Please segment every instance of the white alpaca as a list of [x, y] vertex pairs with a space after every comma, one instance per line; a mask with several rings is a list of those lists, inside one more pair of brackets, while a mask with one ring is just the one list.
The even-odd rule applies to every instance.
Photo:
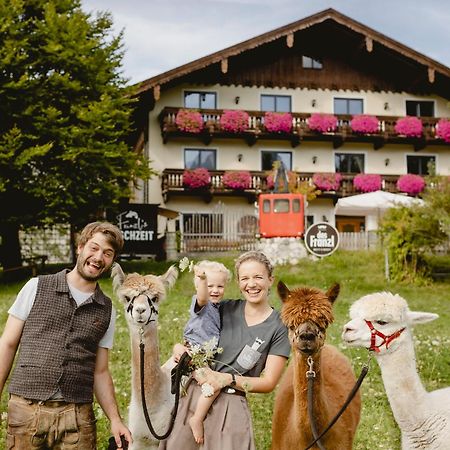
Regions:
[[380, 367], [385, 389], [396, 421], [401, 431], [402, 450], [422, 449], [433, 450], [450, 450], [450, 387], [428, 392], [426, 391], [417, 373], [414, 346], [410, 326], [431, 321], [439, 317], [438, 314], [410, 311], [406, 302], [402, 297], [386, 292], [381, 292], [365, 296], [356, 301], [350, 308], [350, 321], [345, 325], [342, 337], [348, 345], [365, 347], [372, 350]]
[[123, 304], [130, 333], [132, 362], [131, 367], [131, 397], [128, 421], [133, 440], [130, 450], [157, 449], [159, 441], [152, 436], [145, 420], [141, 398], [140, 363], [140, 339], [141, 333], [145, 349], [144, 383], [148, 411], [152, 425], [158, 435], [163, 435], [168, 428], [172, 409], [174, 405], [174, 397], [170, 391], [170, 373], [160, 367], [159, 346], [157, 329], [158, 325], [158, 310], [160, 302], [166, 298], [166, 290], [172, 287], [178, 276], [178, 271], [174, 266], [170, 267], [166, 273], [160, 276], [150, 275], [140, 275], [136, 273], [125, 275], [120, 266], [116, 263], [112, 271], [114, 289]]

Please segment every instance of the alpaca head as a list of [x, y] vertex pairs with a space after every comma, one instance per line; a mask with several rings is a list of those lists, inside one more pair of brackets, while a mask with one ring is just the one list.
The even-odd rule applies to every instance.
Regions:
[[352, 304], [350, 311], [350, 321], [344, 325], [342, 338], [349, 346], [362, 347], [373, 350], [378, 354], [383, 354], [391, 352], [398, 348], [408, 337], [404, 331], [410, 326], [431, 321], [439, 317], [437, 314], [431, 313], [410, 311], [406, 301], [401, 296], [386, 292], [379, 292], [364, 296]]
[[307, 355], [312, 355], [318, 352], [324, 344], [326, 336], [326, 329], [332, 322], [334, 318], [332, 308], [333, 303], [338, 296], [340, 287], [339, 284], [335, 284], [326, 292], [310, 287], [301, 287], [291, 290], [288, 289], [284, 283], [280, 281], [277, 287], [279, 296], [282, 302], [281, 316], [283, 323], [287, 326], [292, 349], [303, 353]]
[[113, 279], [113, 287], [115, 292], [124, 306], [126, 319], [130, 328], [143, 328], [157, 325], [159, 305], [161, 301], [165, 300], [167, 290], [173, 286], [178, 276], [178, 271], [175, 266], [171, 266], [165, 274], [159, 276], [153, 275], [142, 275], [135, 273], [125, 275], [120, 265], [116, 263], [113, 267], [111, 275]]

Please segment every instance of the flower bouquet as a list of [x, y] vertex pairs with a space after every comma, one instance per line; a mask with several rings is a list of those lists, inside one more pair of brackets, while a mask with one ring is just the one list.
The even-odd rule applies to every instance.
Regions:
[[289, 133], [292, 128], [292, 115], [289, 113], [266, 112], [264, 118], [264, 125], [267, 131], [275, 133]]
[[228, 188], [239, 190], [250, 189], [252, 179], [249, 171], [226, 171], [223, 175], [222, 181], [224, 186]]
[[425, 186], [425, 182], [424, 178], [419, 175], [411, 174], [407, 174], [399, 177], [396, 186], [400, 192], [404, 192], [412, 196], [414, 196], [422, 192]]
[[308, 125], [311, 130], [321, 132], [319, 133], [333, 132], [337, 127], [337, 117], [333, 115], [329, 114], [317, 113], [313, 113], [308, 120]]
[[339, 189], [342, 179], [342, 175], [339, 173], [315, 173], [312, 180], [316, 187], [322, 191], [335, 191]]
[[368, 192], [373, 192], [381, 189], [382, 183], [382, 179], [380, 175], [376, 174], [365, 174], [361, 173], [356, 175], [353, 180], [353, 184], [356, 190], [367, 193]]
[[238, 110], [224, 110], [220, 118], [220, 125], [223, 130], [236, 133], [242, 132], [248, 129], [249, 125], [248, 123], [249, 119], [249, 115], [246, 111]]
[[210, 185], [211, 179], [209, 172], [206, 168], [198, 168], [194, 169], [186, 169], [183, 173], [183, 185], [188, 188], [193, 189], [197, 189], [206, 187]]
[[422, 121], [418, 117], [412, 116], [407, 116], [398, 119], [396, 123], [394, 128], [396, 133], [402, 135], [409, 137], [421, 137], [423, 128]]
[[182, 131], [193, 133], [200, 133], [203, 128], [203, 120], [202, 116], [198, 111], [186, 109], [180, 109], [177, 114], [175, 120], [178, 129]]
[[366, 134], [377, 133], [379, 130], [379, 123], [378, 119], [374, 116], [368, 115], [364, 115], [354, 115], [350, 122], [350, 126], [353, 131], [357, 133]]

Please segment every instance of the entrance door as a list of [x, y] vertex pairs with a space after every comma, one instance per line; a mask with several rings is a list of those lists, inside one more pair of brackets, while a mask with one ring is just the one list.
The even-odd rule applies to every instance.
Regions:
[[365, 227], [365, 217], [336, 216], [336, 227], [339, 232], [357, 232], [364, 231]]

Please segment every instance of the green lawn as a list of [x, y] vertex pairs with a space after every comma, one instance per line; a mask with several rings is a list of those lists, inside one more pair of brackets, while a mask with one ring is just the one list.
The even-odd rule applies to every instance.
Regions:
[[[348, 349], [343, 346], [340, 337], [342, 326], [348, 319], [348, 311], [350, 304], [361, 296], [375, 291], [388, 290], [406, 297], [411, 309], [440, 313], [440, 319], [415, 329], [415, 335], [418, 365], [423, 382], [429, 390], [450, 385], [450, 335], [449, 280], [438, 282], [428, 286], [388, 284], [384, 279], [383, 256], [378, 252], [338, 252], [319, 261], [302, 260], [296, 267], [289, 266], [277, 267], [275, 271], [276, 281], [281, 279], [291, 288], [301, 285], [308, 285], [326, 289], [335, 281], [341, 283], [341, 293], [335, 305], [335, 321], [328, 331], [328, 342], [337, 346], [351, 359], [357, 376], [367, 358], [367, 351], [360, 349]], [[400, 449], [399, 432], [391, 413], [385, 394], [377, 364], [374, 360], [362, 387], [362, 415], [354, 447], [359, 450], [378, 449], [395, 450]], [[169, 355], [173, 344], [181, 339], [183, 327], [187, 319], [192, 289], [192, 274], [183, 272], [160, 311], [160, 342], [163, 362]], [[115, 344], [111, 357], [111, 368], [116, 386], [116, 392], [121, 411], [125, 416], [130, 394], [130, 357], [128, 331], [122, 308], [113, 296], [118, 312], [118, 317]], [[270, 449], [271, 415], [274, 395], [251, 394], [249, 398], [254, 419], [254, 427], [258, 450]], [[5, 323], [7, 311], [22, 283], [0, 284], [0, 325]], [[160, 274], [168, 267], [168, 263], [123, 263], [124, 270]], [[108, 424], [98, 407], [99, 449], [106, 449], [109, 432]], [[233, 280], [226, 292], [226, 297], [237, 298], [238, 293]], [[105, 291], [112, 296], [111, 283], [109, 279], [100, 282]], [[233, 268], [233, 256], [220, 258], [229, 268]], [[274, 308], [279, 308], [279, 302], [274, 288], [272, 296]], [[7, 394], [2, 395], [1, 412], [5, 411]], [[4, 447], [4, 428], [0, 433], [0, 448]]]

